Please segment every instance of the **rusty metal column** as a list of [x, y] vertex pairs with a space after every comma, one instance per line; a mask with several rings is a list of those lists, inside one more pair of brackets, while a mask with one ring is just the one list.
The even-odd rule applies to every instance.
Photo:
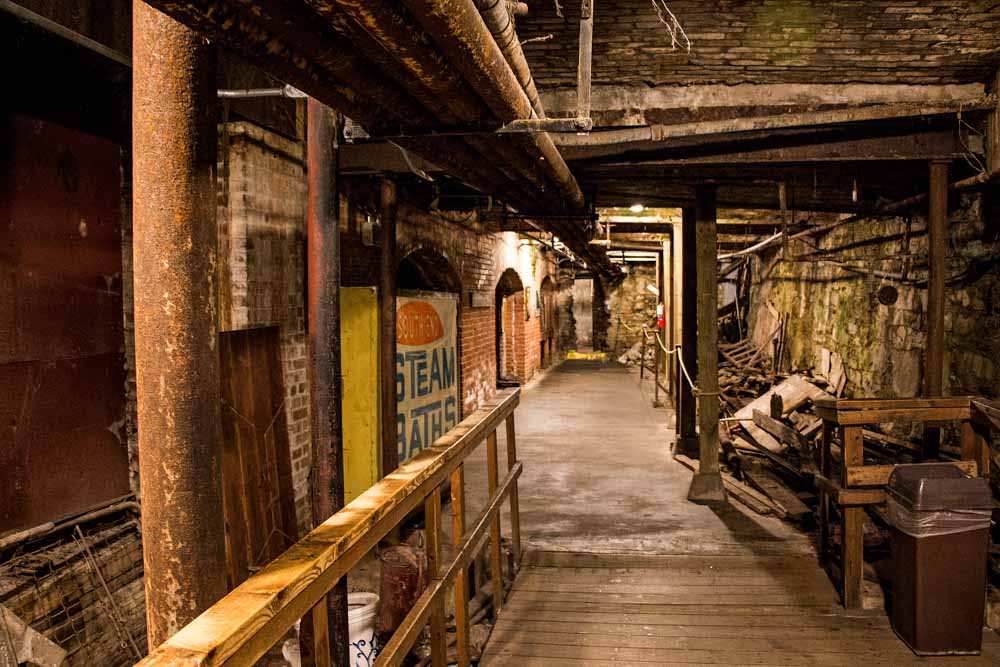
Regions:
[[[680, 294], [681, 325], [680, 340], [681, 350], [680, 357], [692, 380], [697, 377], [697, 263], [695, 223], [695, 208], [686, 206], [682, 211], [682, 216], [679, 252], [681, 256]], [[698, 442], [696, 428], [695, 401], [693, 392], [678, 364], [677, 421], [675, 453], [694, 457], [698, 452]]]
[[227, 593], [221, 476], [220, 367], [217, 344], [216, 281], [217, 228], [214, 171], [216, 163], [216, 119], [215, 52], [202, 37], [138, 0], [133, 6], [133, 188], [135, 337], [140, 477], [148, 644], [152, 650]]
[[395, 183], [387, 179], [381, 181], [380, 200], [381, 229], [380, 233], [381, 269], [379, 288], [380, 318], [380, 393], [382, 477], [388, 475], [398, 467], [399, 463], [397, 430], [396, 365], [396, 311], [397, 277], [396, 242], [397, 192]]
[[696, 189], [697, 276], [698, 370], [696, 383], [698, 388], [699, 436], [699, 471], [694, 475], [688, 495], [688, 501], [706, 504], [725, 502], [726, 494], [719, 469], [719, 392], [718, 369], [718, 279], [716, 213], [716, 190], [714, 185], [698, 185]]
[[[308, 340], [312, 453], [313, 458], [310, 483], [313, 524], [320, 524], [344, 506], [340, 325], [340, 248], [336, 137], [336, 118], [334, 112], [315, 99], [309, 98], [307, 109], [307, 165], [308, 193], [307, 216], [307, 256]], [[309, 652], [329, 651], [331, 665], [349, 665], [347, 578], [342, 578], [326, 597], [329, 646], [303, 641], [301, 646], [306, 664], [325, 664], [327, 660]]]
[[[948, 161], [933, 161], [930, 166], [929, 211], [929, 273], [927, 319], [927, 337], [924, 376], [924, 395], [928, 397], [941, 396], [943, 390], [945, 285], [947, 266], [948, 234], [947, 211], [948, 187]], [[922, 456], [925, 459], [938, 457], [940, 442], [940, 427], [932, 426], [924, 429]]]

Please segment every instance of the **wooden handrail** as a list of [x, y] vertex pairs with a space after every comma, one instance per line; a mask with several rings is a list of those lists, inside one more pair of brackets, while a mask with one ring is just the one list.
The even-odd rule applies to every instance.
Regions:
[[[488, 435], [495, 439], [496, 428], [511, 416], [519, 401], [519, 388], [500, 392], [493, 402], [475, 411], [445, 435], [356, 498], [150, 653], [139, 665], [143, 667], [175, 667], [251, 665], [262, 656], [345, 575], [402, 520], [441, 488]], [[438, 600], [445, 582], [470, 561], [473, 539], [491, 522], [500, 520], [497, 510], [507, 496], [515, 506], [517, 477], [522, 467], [514, 462], [503, 485], [495, 490], [485, 512], [473, 531], [465, 535], [456, 559], [444, 567], [420, 600]], [[431, 610], [428, 602], [423, 607], [419, 602], [400, 628], [406, 642], [390, 642], [379, 663], [400, 664], [388, 648], [399, 645], [408, 649], [416, 635], [407, 625], [424, 621]], [[435, 665], [440, 664], [445, 656], [436, 656]], [[502, 582], [494, 580], [494, 587], [502, 588]], [[440, 540], [434, 539], [434, 547], [439, 550]], [[433, 555], [440, 562], [440, 552]], [[440, 515], [434, 522], [440, 526]]]

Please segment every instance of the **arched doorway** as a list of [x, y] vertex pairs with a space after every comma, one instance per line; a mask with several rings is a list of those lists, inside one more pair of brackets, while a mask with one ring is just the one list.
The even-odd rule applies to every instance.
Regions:
[[540, 363], [542, 368], [547, 368], [552, 364], [556, 349], [556, 342], [559, 330], [557, 292], [556, 285], [550, 276], [546, 276], [540, 286], [541, 301], [540, 318]]
[[516, 386], [524, 380], [524, 324], [526, 315], [524, 287], [518, 273], [513, 269], [506, 269], [500, 277], [495, 290], [496, 372], [498, 388]]
[[405, 256], [400, 260], [397, 275], [397, 283], [398, 289], [406, 290], [433, 291], [460, 293], [461, 289], [461, 283], [458, 273], [447, 258], [432, 249], [426, 248], [417, 248]]

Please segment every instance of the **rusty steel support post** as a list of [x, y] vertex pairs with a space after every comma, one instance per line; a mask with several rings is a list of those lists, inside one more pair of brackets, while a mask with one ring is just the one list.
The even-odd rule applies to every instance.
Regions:
[[220, 364], [217, 342], [216, 281], [217, 228], [214, 171], [217, 159], [215, 51], [197, 34], [139, 0], [133, 5], [133, 189], [135, 334], [140, 475], [148, 645], [155, 648], [223, 596], [227, 590], [221, 475]]
[[380, 396], [382, 477], [387, 476], [399, 466], [397, 426], [397, 393], [395, 380], [397, 371], [396, 320], [397, 272], [396, 241], [397, 192], [395, 183], [387, 179], [382, 179], [380, 191], [380, 215], [381, 219], [380, 242], [380, 264], [381, 268], [379, 288], [380, 320]]
[[[312, 459], [310, 480], [311, 502], [314, 525], [323, 522], [344, 506], [344, 497], [340, 331], [340, 255], [337, 156], [336, 142], [337, 130], [335, 113], [316, 99], [309, 98], [307, 109], [307, 310]], [[326, 664], [326, 656], [317, 656], [320, 651], [328, 651], [331, 665], [349, 665], [347, 579], [343, 577], [325, 598], [328, 633], [303, 633], [308, 637], [328, 637], [328, 642], [301, 641], [304, 664]]]
[[[943, 391], [945, 286], [947, 267], [948, 235], [947, 209], [948, 191], [948, 161], [933, 161], [930, 166], [929, 211], [929, 272], [927, 318], [927, 337], [924, 376], [924, 395], [928, 397], [941, 396]], [[938, 457], [940, 444], [940, 427], [931, 426], [924, 429], [922, 457], [926, 459]]]
[[726, 502], [726, 494], [719, 468], [719, 391], [718, 368], [718, 279], [716, 213], [716, 186], [703, 184], [696, 187], [697, 280], [698, 360], [697, 386], [698, 390], [700, 470], [694, 475], [688, 495], [688, 501], [705, 504]]
[[[695, 226], [695, 209], [691, 207], [683, 207], [682, 214], [680, 241], [681, 270], [679, 278], [680, 284], [680, 308], [681, 316], [680, 343], [681, 347], [680, 358], [692, 379], [696, 378], [698, 369], [696, 348], [698, 330], [697, 307], [697, 252]], [[692, 388], [686, 379], [678, 362], [677, 420], [676, 441], [673, 453], [696, 457], [698, 450], [698, 442], [696, 428], [695, 400]]]

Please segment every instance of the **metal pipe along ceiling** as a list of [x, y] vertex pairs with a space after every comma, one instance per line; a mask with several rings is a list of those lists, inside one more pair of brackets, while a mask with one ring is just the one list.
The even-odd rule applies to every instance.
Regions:
[[[437, 43], [439, 47], [479, 94], [501, 122], [508, 123], [514, 120], [530, 118], [533, 110], [527, 96], [471, 0], [401, 0], [403, 4]], [[547, 133], [536, 133], [529, 136], [546, 175], [553, 180], [572, 209], [581, 212], [585, 205], [582, 190]]]
[[545, 118], [544, 108], [538, 94], [536, 86], [525, 58], [521, 44], [515, 30], [513, 19], [508, 8], [508, 0], [476, 0], [476, 4], [486, 24], [527, 96], [531, 106], [538, 118]]
[[[309, 0], [293, 5], [275, 0], [252, 2], [248, 0], [148, 0], [148, 4], [247, 58], [271, 74], [373, 129], [422, 130], [457, 123], [505, 123], [518, 118], [530, 118], [533, 111], [529, 98], [471, 0], [404, 0], [398, 4], [383, 0]], [[532, 135], [413, 138], [397, 142], [480, 190], [500, 197], [525, 213], [583, 212], [584, 194], [548, 134], [538, 133]], [[606, 258], [589, 248], [581, 229], [572, 224], [551, 224], [551, 229], [593, 267], [615, 274]]]

